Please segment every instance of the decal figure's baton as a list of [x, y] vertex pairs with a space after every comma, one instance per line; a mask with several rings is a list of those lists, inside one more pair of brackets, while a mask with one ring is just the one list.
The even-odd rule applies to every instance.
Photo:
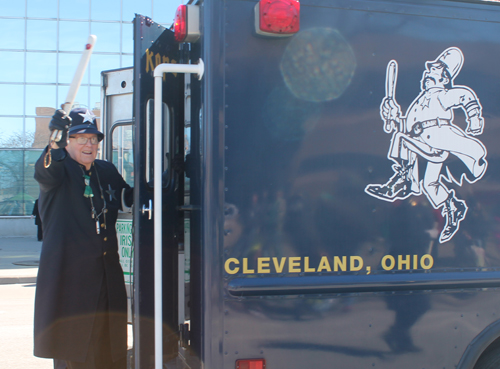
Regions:
[[[389, 103], [389, 107], [392, 108], [391, 103], [394, 99], [395, 91], [397, 76], [397, 64], [395, 60], [391, 60], [387, 66], [386, 85], [386, 99]], [[393, 128], [396, 129], [395, 121], [390, 119], [386, 119], [384, 130], [386, 132], [391, 132]]]
[[[96, 39], [96, 35], [90, 35], [86, 44], [79, 63], [76, 70], [68, 91], [65, 102], [61, 105], [61, 109], [65, 111], [68, 115], [70, 111], [75, 99], [83, 78], [86, 69], [95, 45]], [[50, 138], [51, 141], [59, 142], [61, 140], [63, 132], [58, 130], [54, 130]]]

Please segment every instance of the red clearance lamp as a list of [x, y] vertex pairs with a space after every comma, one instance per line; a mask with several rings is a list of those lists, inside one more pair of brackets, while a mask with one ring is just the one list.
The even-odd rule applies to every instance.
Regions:
[[264, 359], [248, 359], [244, 360], [237, 360], [236, 363], [236, 369], [265, 369], [266, 367], [266, 363]]
[[256, 33], [260, 35], [279, 37], [283, 37], [290, 36], [298, 32], [300, 28], [300, 4], [298, 0], [260, 0], [255, 7], [255, 25]]
[[177, 9], [174, 20], [174, 29], [175, 37], [176, 41], [181, 42], [194, 42], [198, 40], [200, 36], [199, 17], [199, 7], [194, 5], [180, 5]]

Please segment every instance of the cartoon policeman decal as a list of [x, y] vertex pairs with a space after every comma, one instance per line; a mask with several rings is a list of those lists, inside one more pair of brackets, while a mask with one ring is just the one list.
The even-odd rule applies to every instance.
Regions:
[[[384, 184], [368, 184], [365, 189], [365, 193], [382, 200], [392, 202], [396, 200], [424, 194], [435, 209], [441, 208], [445, 223], [439, 238], [440, 244], [449, 241], [459, 229], [460, 223], [466, 216], [468, 208], [465, 202], [457, 198], [453, 189], [449, 190], [442, 180], [462, 185], [464, 179], [471, 184], [477, 181], [484, 175], [487, 167], [485, 146], [473, 136], [480, 135], [483, 131], [482, 107], [474, 91], [465, 86], [454, 85], [454, 80], [462, 68], [464, 59], [462, 51], [455, 47], [449, 47], [436, 60], [426, 62], [421, 82], [421, 92], [407, 110], [406, 115], [402, 115], [401, 110], [395, 99], [395, 90], [397, 78], [397, 63], [394, 59], [388, 63], [386, 79], [386, 96], [380, 105], [380, 113], [384, 123], [384, 132], [393, 134], [387, 158], [394, 162], [393, 167], [394, 175]], [[453, 174], [446, 161], [450, 155], [454, 155], [464, 163], [464, 171]], [[463, 109], [466, 116], [467, 126], [465, 132], [454, 123], [454, 109]], [[419, 159], [421, 169], [424, 173], [421, 179], [419, 172]]]

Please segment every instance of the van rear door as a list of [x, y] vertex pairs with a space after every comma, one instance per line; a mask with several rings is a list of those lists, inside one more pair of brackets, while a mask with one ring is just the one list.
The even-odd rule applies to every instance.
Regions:
[[[163, 289], [163, 346], [164, 360], [168, 360], [177, 356], [178, 340], [178, 251], [183, 239], [183, 214], [176, 209], [183, 204], [183, 176], [178, 174], [182, 172], [183, 138], [183, 76], [179, 74], [169, 74], [164, 77], [163, 92], [163, 119], [162, 148], [154, 147], [153, 127], [154, 109], [154, 68], [161, 63], [180, 63], [179, 45], [175, 42], [174, 33], [144, 16], [137, 15], [134, 22], [134, 115], [136, 124], [135, 133], [134, 217], [135, 221], [134, 230], [135, 253], [134, 260], [134, 359], [136, 368], [149, 368], [154, 361], [154, 232], [153, 221], [156, 213], [162, 211], [163, 227], [162, 249]], [[155, 150], [162, 150], [162, 179], [163, 203], [161, 209], [153, 209], [154, 188], [153, 163]]]

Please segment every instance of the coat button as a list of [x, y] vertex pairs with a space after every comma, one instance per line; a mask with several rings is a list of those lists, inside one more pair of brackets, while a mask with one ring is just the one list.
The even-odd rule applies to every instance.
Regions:
[[104, 237], [104, 241], [107, 241], [107, 237]]
[[105, 256], [107, 253], [108, 252], [104, 252], [103, 255]]

